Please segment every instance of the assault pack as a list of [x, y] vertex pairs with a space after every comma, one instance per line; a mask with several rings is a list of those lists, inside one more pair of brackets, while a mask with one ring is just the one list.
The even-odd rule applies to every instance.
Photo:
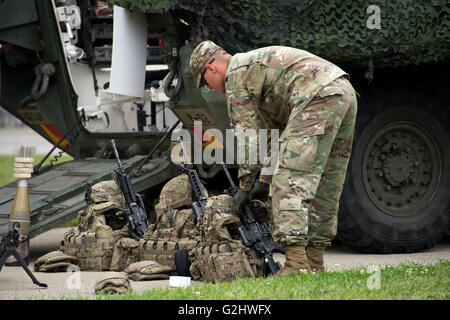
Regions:
[[[50, 255], [52, 259], [60, 261], [65, 258], [65, 263], [60, 263], [58, 268], [53, 269], [45, 267], [53, 264], [42, 262], [40, 271], [62, 271], [65, 266], [76, 264], [81, 270], [104, 271], [126, 271], [130, 280], [164, 279], [174, 274], [191, 276], [195, 280], [214, 282], [219, 281], [231, 281], [237, 278], [256, 277], [266, 274], [266, 268], [263, 259], [254, 251], [244, 246], [239, 235], [240, 218], [231, 211], [232, 196], [225, 194], [210, 196], [202, 185], [203, 192], [207, 200], [204, 213], [198, 218], [194, 213], [192, 207], [192, 190], [188, 175], [182, 174], [167, 182], [161, 190], [159, 200], [154, 209], [156, 217], [154, 223], [148, 225], [148, 232], [140, 239], [133, 238], [127, 225], [124, 213], [124, 199], [114, 180], [98, 182], [86, 192], [86, 207], [78, 212], [78, 228], [72, 228], [65, 234], [57, 255]], [[270, 205], [254, 202], [256, 211], [263, 220], [268, 218]]]

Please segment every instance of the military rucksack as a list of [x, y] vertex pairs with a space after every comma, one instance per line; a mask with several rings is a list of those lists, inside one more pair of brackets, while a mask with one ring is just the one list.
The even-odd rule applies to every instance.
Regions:
[[240, 226], [240, 220], [238, 216], [234, 214], [231, 208], [232, 202], [232, 197], [229, 195], [223, 194], [221, 195], [213, 196], [208, 199], [208, 201], [205, 212], [198, 223], [198, 229], [200, 229], [202, 245], [205, 245], [230, 241], [239, 239], [237, 228]]
[[115, 244], [114, 247], [111, 261], [110, 270], [115, 271], [122, 271], [131, 264], [140, 261], [139, 254], [139, 241], [135, 239], [125, 237], [121, 237]]
[[[181, 275], [191, 275], [195, 280], [212, 281], [230, 281], [239, 277], [249, 277], [260, 276], [264, 274], [264, 264], [262, 258], [250, 249], [243, 246], [238, 231], [241, 219], [231, 211], [232, 201], [232, 196], [225, 194], [209, 197], [204, 213], [198, 222], [190, 206], [192, 202], [192, 191], [187, 175], [180, 175], [167, 183], [162, 189], [159, 203], [155, 206], [156, 222], [149, 233], [139, 241], [139, 260], [154, 260], [164, 265], [176, 268]], [[267, 207], [261, 203], [259, 207], [262, 214]]]
[[151, 260], [175, 269], [175, 253], [180, 250], [191, 250], [199, 245], [201, 239], [195, 216], [191, 208], [192, 200], [192, 190], [188, 176], [185, 173], [172, 179], [164, 185], [160, 194], [159, 201], [155, 207], [156, 218], [156, 222], [149, 227], [149, 232], [139, 242], [139, 260]]
[[[115, 250], [116, 243], [122, 238], [128, 238], [130, 234], [123, 215], [124, 209], [124, 202], [122, 194], [113, 179], [108, 181], [102, 181], [89, 188], [85, 195], [86, 207], [78, 212], [78, 229], [71, 228], [64, 236], [60, 250], [67, 254], [78, 258], [78, 265], [81, 270], [93, 270], [97, 271], [110, 270], [111, 264]], [[116, 254], [124, 255], [119, 247]], [[122, 261], [118, 256], [114, 261]]]
[[139, 240], [139, 260], [151, 260], [170, 267], [176, 268], [175, 261], [175, 256], [177, 252], [185, 250], [187, 252], [199, 246], [201, 242], [197, 239], [181, 238], [183, 239], [167, 239], [161, 238], [157, 239], [152, 237], [148, 237], [144, 236], [144, 238]]
[[211, 282], [233, 281], [238, 278], [256, 277], [264, 275], [264, 262], [262, 258], [257, 255], [254, 251], [244, 246], [236, 241], [231, 242], [226, 242], [218, 243], [206, 246], [201, 246], [189, 251], [189, 256], [191, 263], [189, 270], [191, 275], [194, 280], [199, 280]]
[[104, 216], [104, 224], [110, 227], [114, 230], [122, 229], [126, 223], [124, 215], [124, 201], [123, 196], [115, 182], [112, 179], [107, 181], [101, 181], [88, 189], [85, 195], [86, 207], [78, 212], [78, 226], [81, 231], [93, 230], [95, 217]]
[[114, 246], [118, 239], [116, 238], [99, 238], [96, 233], [87, 231], [81, 232], [73, 228], [64, 234], [64, 239], [61, 245], [60, 250], [66, 254], [77, 258], [80, 270], [87, 270], [100, 271], [109, 270], [114, 250]]
[[[192, 189], [189, 178], [186, 174], [182, 174], [175, 177], [168, 181], [164, 186], [161, 191], [158, 205], [154, 208], [156, 210], [164, 211], [169, 209], [188, 208], [192, 205]], [[205, 188], [203, 188], [206, 198], [208, 198], [208, 194]]]

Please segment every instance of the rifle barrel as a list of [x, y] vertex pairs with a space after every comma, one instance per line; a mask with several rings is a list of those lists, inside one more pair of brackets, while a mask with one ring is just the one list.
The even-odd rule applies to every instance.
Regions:
[[188, 156], [183, 144], [183, 142], [181, 138], [182, 137], [178, 137], [178, 141], [183, 153], [183, 155], [185, 159], [185, 163], [189, 165], [190, 163], [191, 165], [191, 163]]
[[225, 162], [222, 161], [221, 164], [229, 182], [232, 189], [233, 193], [237, 193], [238, 189], [233, 180], [229, 171], [228, 170], [227, 166], [226, 166]]
[[114, 153], [118, 163], [119, 167], [122, 172], [124, 172], [124, 170], [121, 162], [120, 159], [116, 146], [114, 139], [111, 139], [111, 145], [112, 143]]

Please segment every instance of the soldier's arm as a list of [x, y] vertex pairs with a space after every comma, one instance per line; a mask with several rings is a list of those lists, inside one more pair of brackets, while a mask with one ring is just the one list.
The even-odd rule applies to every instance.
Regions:
[[[238, 177], [240, 182], [240, 188], [248, 190], [250, 189], [258, 172], [262, 168], [262, 163], [259, 159], [258, 150], [258, 137], [259, 129], [266, 128], [258, 110], [258, 99], [260, 95], [263, 81], [264, 73], [259, 70], [243, 67], [239, 70], [235, 70], [227, 75], [227, 106], [232, 129], [233, 127], [238, 140], [242, 141], [243, 137], [248, 137], [251, 129], [254, 130], [255, 135], [245, 139], [245, 146], [244, 150], [245, 162], [239, 165]], [[250, 154], [250, 150], [256, 151], [256, 154]]]
[[263, 167], [260, 174], [259, 180], [262, 182], [270, 184], [272, 182], [272, 178], [276, 163], [277, 163], [278, 159], [277, 160], [278, 155], [277, 151], [274, 155], [275, 158], [272, 158], [271, 141], [272, 141], [271, 136], [271, 130], [268, 130], [267, 135], [267, 158], [265, 159]]

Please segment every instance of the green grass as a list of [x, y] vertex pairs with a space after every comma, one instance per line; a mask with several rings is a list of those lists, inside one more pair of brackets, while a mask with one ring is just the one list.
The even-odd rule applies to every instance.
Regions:
[[[14, 166], [14, 160], [17, 155], [0, 155], [0, 186], [7, 184], [15, 180], [13, 176]], [[65, 154], [54, 164], [62, 163], [67, 161], [74, 160], [71, 156]], [[34, 165], [38, 164], [44, 157], [46, 155], [40, 154], [34, 156]], [[53, 156], [48, 157], [42, 166], [48, 165], [53, 158]]]
[[[0, 187], [9, 183], [15, 180], [13, 176], [14, 166], [14, 160], [17, 155], [0, 155]], [[69, 161], [74, 159], [71, 156], [64, 154], [55, 164]], [[38, 164], [44, 157], [46, 155], [40, 154], [34, 156], [34, 165]], [[70, 227], [77, 226], [77, 221], [76, 219], [61, 226], [62, 227]], [[48, 165], [53, 158], [53, 156], [48, 157], [42, 166]]]
[[[425, 265], [414, 263], [404, 264], [397, 266], [381, 266], [377, 272], [369, 273], [367, 268], [321, 273], [317, 275], [311, 274], [279, 278], [263, 278], [239, 279], [230, 283], [204, 284], [196, 284], [186, 288], [157, 288], [138, 293], [131, 290], [121, 295], [99, 295], [96, 299], [133, 300], [263, 300], [298, 300], [303, 299], [324, 300], [344, 300], [361, 299], [376, 300], [385, 299], [390, 300], [421, 299], [446, 300], [450, 299], [450, 260], [441, 260], [433, 265]], [[371, 282], [379, 275], [379, 289], [376, 281]]]
[[78, 219], [74, 219], [74, 220], [68, 222], [58, 227], [60, 228], [73, 227], [77, 227], [78, 225]]

